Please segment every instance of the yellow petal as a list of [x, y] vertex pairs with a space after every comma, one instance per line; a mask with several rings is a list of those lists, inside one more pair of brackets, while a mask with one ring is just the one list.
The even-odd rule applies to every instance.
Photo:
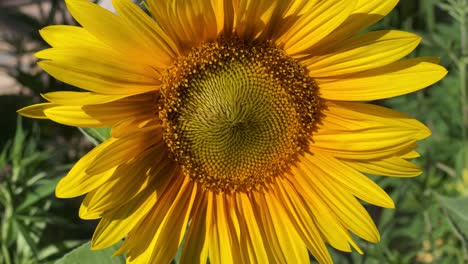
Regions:
[[325, 55], [314, 57], [303, 62], [307, 67], [312, 77], [323, 77], [354, 73], [363, 71], [383, 66], [396, 61], [407, 55], [416, 48], [422, 38], [414, 34], [401, 31], [391, 30], [381, 30], [367, 33], [350, 39], [337, 47]]
[[208, 257], [208, 238], [206, 221], [206, 217], [207, 213], [206, 208], [207, 201], [206, 200], [206, 195], [202, 195], [197, 201], [193, 209], [193, 214], [187, 233], [183, 247], [179, 264], [206, 264]]
[[60, 198], [70, 198], [82, 195], [93, 190], [98, 187], [104, 183], [113, 175], [115, 168], [112, 168], [99, 174], [91, 175], [87, 174], [86, 171], [91, 163], [95, 158], [99, 154], [110, 145], [114, 142], [114, 139], [110, 139], [105, 141], [99, 145], [89, 152], [84, 156], [77, 162], [66, 176], [60, 180], [56, 188], [56, 196]]
[[271, 251], [274, 255], [276, 263], [286, 263], [290, 260], [294, 260], [297, 263], [310, 263], [307, 248], [300, 236], [294, 228], [286, 213], [279, 202], [277, 197], [273, 195], [260, 193], [254, 191], [252, 197], [251, 197], [254, 209], [262, 224], [266, 238], [267, 243], [272, 250]]
[[428, 137], [431, 134], [428, 128], [416, 120], [400, 113], [382, 107], [369, 104], [345, 102], [333, 102], [329, 101], [321, 119], [317, 132], [313, 136], [313, 142], [310, 146], [311, 152], [323, 152], [328, 153], [335, 157], [347, 159], [380, 159], [396, 155], [402, 151], [406, 151], [418, 140]]
[[351, 193], [357, 197], [365, 201], [378, 206], [389, 208], [394, 208], [394, 203], [390, 196], [387, 193], [371, 180], [356, 170], [333, 158], [324, 154], [318, 153], [311, 154], [305, 153], [304, 159], [307, 164], [313, 168], [312, 170], [318, 173], [324, 177], [326, 177], [345, 188]]
[[387, 15], [397, 4], [399, 0], [388, 0], [384, 1], [378, 0], [358, 0], [355, 8], [345, 21], [340, 25], [331, 33], [328, 35], [317, 44], [302, 52], [303, 55], [318, 54], [322, 54], [326, 53], [337, 45], [344, 43], [346, 39], [365, 29], [378, 21]]
[[149, 45], [143, 41], [141, 37], [136, 30], [132, 28], [132, 25], [128, 25], [125, 20], [96, 4], [87, 1], [79, 0], [65, 0], [69, 11], [72, 15], [87, 31], [93, 35], [100, 41], [104, 43], [108, 46], [126, 55], [126, 57], [131, 58], [142, 63], [156, 67], [161, 67], [163, 65], [154, 54]]
[[41, 36], [47, 43], [53, 47], [72, 47], [76, 48], [87, 47], [102, 47], [106, 45], [97, 39], [91, 34], [83, 28], [81, 27], [66, 25], [54, 25], [52, 26], [48, 26], [40, 30], [39, 32]]
[[250, 0], [240, 0], [235, 8], [236, 12], [235, 17], [235, 29], [241, 38], [249, 40], [253, 40], [258, 38], [262, 34], [262, 38], [267, 38], [271, 40], [270, 36], [272, 31], [275, 30], [274, 25], [278, 24], [281, 17], [282, 11], [286, 9], [289, 1], [276, 1], [260, 0], [256, 1]]
[[[275, 195], [277, 195], [278, 199], [283, 205], [285, 210], [290, 216], [291, 220], [297, 231], [299, 233], [306, 244], [309, 250], [320, 263], [333, 263], [329, 253], [324, 243], [322, 236], [313, 220], [313, 216], [306, 210], [306, 206], [304, 204], [304, 200], [300, 198], [299, 194], [293, 188], [290, 183], [283, 179], [277, 179], [275, 191]], [[345, 242], [347, 251], [350, 251], [349, 245]], [[341, 236], [340, 241], [346, 242]]]
[[81, 204], [79, 210], [79, 217], [82, 219], [89, 220], [93, 220], [100, 219], [102, 216], [102, 212], [92, 212], [92, 213], [88, 211], [87, 202], [92, 199], [93, 196], [95, 192], [93, 191], [89, 192], [91, 193], [86, 194], [85, 198]]
[[326, 131], [353, 131], [357, 132], [374, 128], [386, 128], [390, 130], [396, 130], [395, 128], [410, 130], [414, 133], [412, 138], [420, 140], [429, 136], [431, 131], [423, 124], [417, 120], [407, 115], [385, 107], [366, 103], [350, 102], [328, 101], [324, 111], [323, 124], [322, 128]]
[[172, 40], [160, 27], [156, 22], [152, 19], [139, 7], [129, 0], [113, 0], [113, 5], [121, 19], [134, 30], [139, 37], [139, 41], [148, 48], [146, 49], [152, 53], [147, 55], [157, 59], [161, 66], [169, 66], [179, 54], [178, 48]]
[[[262, 27], [261, 30], [256, 30], [261, 34], [256, 34], [260, 40], [271, 40], [275, 41], [279, 39], [285, 39], [281, 36], [287, 33], [294, 24], [298, 22], [304, 15], [309, 13], [313, 9], [317, 2], [317, 0], [291, 0], [287, 1], [265, 1], [270, 4], [274, 4], [275, 6], [272, 5], [269, 9], [272, 11], [267, 19], [262, 19], [262, 23], [256, 27]], [[250, 12], [248, 8], [246, 12]]]
[[140, 220], [144, 218], [153, 207], [156, 202], [156, 198], [151, 195], [142, 196], [149, 192], [145, 192], [133, 199], [122, 208], [118, 208], [119, 210], [115, 212], [115, 218], [109, 218], [103, 217], [96, 228], [92, 240], [92, 250], [98, 250], [103, 249], [112, 245], [122, 240], [135, 226]]
[[417, 152], [413, 150], [411, 151], [410, 151], [406, 153], [404, 153], [401, 157], [401, 158], [409, 160], [419, 158], [420, 156], [421, 155]]
[[349, 193], [345, 190], [340, 185], [326, 179], [321, 186], [319, 183], [319, 187], [323, 193], [325, 188], [328, 191], [332, 190], [336, 197], [327, 197], [329, 203], [334, 205], [336, 215], [341, 219], [343, 225], [358, 236], [370, 242], [375, 243], [380, 242], [380, 234], [372, 219], [363, 206]]
[[88, 194], [83, 203], [86, 205], [86, 214], [96, 215], [95, 213], [101, 214], [105, 211], [121, 206], [148, 188], [152, 188], [154, 192], [160, 188], [156, 188], [161, 185], [170, 174], [170, 170], [174, 165], [168, 158], [165, 148], [161, 143], [157, 146], [149, 149], [140, 154], [133, 160], [125, 164], [119, 166], [114, 173], [114, 175], [105, 185], [101, 186], [93, 191], [91, 196]]
[[100, 94], [89, 92], [83, 92], [61, 91], [56, 92], [52, 92], [48, 93], [42, 95], [42, 97], [51, 102], [55, 104], [64, 105], [85, 105], [100, 104], [107, 103], [119, 100], [128, 96], [126, 95], [108, 95]]
[[[174, 177], [175, 167], [173, 166], [163, 170], [150, 176], [153, 177], [150, 183], [140, 192], [136, 195], [127, 198], [126, 195], [130, 193], [133, 188], [129, 186], [130, 191], [120, 193], [127, 201], [119, 206], [116, 201], [113, 202], [116, 207], [109, 209], [109, 208], [102, 214], [103, 218], [100, 222], [96, 229], [92, 239], [92, 249], [98, 250], [108, 247], [116, 243], [127, 235], [154, 207], [158, 199], [168, 184], [168, 180], [171, 176]], [[132, 181], [130, 175], [124, 175], [128, 178], [125, 182], [122, 178], [120, 181], [122, 185]]]
[[86, 173], [93, 174], [97, 174], [119, 165], [124, 164], [135, 159], [144, 151], [161, 141], [162, 137], [162, 132], [151, 128], [148, 129], [143, 129], [132, 135], [117, 139], [105, 149], [100, 152], [89, 165]]
[[385, 66], [350, 75], [342, 76], [333, 79], [319, 78], [315, 79], [319, 85], [320, 89], [320, 96], [326, 99], [334, 100], [353, 101], [367, 101], [394, 97], [416, 91], [426, 87], [440, 80], [447, 74], [447, 70], [443, 67], [439, 65], [427, 62], [427, 60], [432, 61], [432, 59], [422, 58], [417, 58], [394, 62]]
[[310, 173], [303, 165], [298, 167], [292, 167], [292, 176], [289, 180], [297, 191], [298, 191], [305, 201], [304, 205], [307, 212], [311, 217], [326, 240], [331, 246], [339, 250], [347, 252], [351, 252], [350, 244], [355, 248], [357, 247], [340, 220], [333, 211], [331, 207], [327, 205], [325, 197], [321, 196], [320, 193], [316, 189], [313, 177], [310, 177]]
[[123, 120], [137, 116], [143, 116], [152, 115], [152, 111], [153, 105], [148, 102], [141, 102], [123, 99], [118, 101], [97, 105], [87, 105], [83, 106], [75, 105], [55, 106], [44, 110], [45, 115], [50, 119], [56, 122], [67, 125], [81, 127], [102, 127], [111, 126]]
[[209, 249], [208, 248], [210, 263], [218, 264], [234, 264], [242, 261], [242, 256], [240, 251], [239, 226], [237, 222], [232, 220], [236, 219], [235, 214], [236, 214], [233, 207], [232, 197], [228, 194], [214, 194], [208, 195], [208, 199], [211, 199], [211, 203], [208, 209], [213, 215], [213, 218], [210, 218], [211, 222], [207, 222], [207, 226], [211, 227], [209, 234], [210, 234]]
[[153, 0], [148, 2], [148, 8], [155, 19], [165, 32], [180, 46], [188, 50], [204, 41], [215, 40], [219, 32], [223, 31], [225, 19], [228, 20], [229, 14], [222, 14], [229, 9], [225, 9], [225, 5], [229, 5], [230, 1], [220, 1], [216, 0], [200, 1], [189, 1], [185, 0], [179, 1]]
[[48, 119], [44, 112], [46, 110], [57, 106], [57, 104], [51, 103], [40, 103], [42, 104], [37, 104], [25, 107], [17, 111], [20, 115], [27, 117], [41, 119]]
[[[160, 217], [164, 217], [168, 211], [173, 202], [176, 201], [177, 196], [181, 195], [180, 191], [185, 190], [186, 187], [185, 180], [180, 170], [175, 166], [167, 177], [171, 180], [166, 182], [154, 197], [150, 195], [151, 200], [156, 199], [156, 203], [152, 206], [150, 211], [132, 230], [128, 235], [126, 240], [114, 254], [115, 255], [120, 255], [130, 251], [133, 252], [131, 258], [135, 258], [143, 253], [147, 255], [152, 253], [147, 251], [146, 253], [148, 245], [152, 239], [155, 232], [158, 227], [159, 223], [153, 222], [148, 222], [150, 219], [156, 217], [155, 212], [156, 210]], [[106, 212], [105, 217], [111, 217], [113, 213], [118, 213], [118, 208], [113, 211]], [[156, 218], [159, 222], [161, 218]], [[137, 204], [137, 200], [135, 200], [135, 205]]]
[[190, 180], [186, 178], [182, 186], [175, 186], [179, 189], [171, 189], [166, 192], [174, 193], [166, 197], [161, 197], [156, 206], [141, 224], [139, 229], [134, 229], [124, 244], [127, 242], [134, 247], [127, 253], [127, 263], [131, 264], [136, 263], [170, 263], [177, 251], [184, 236], [194, 202], [200, 198], [201, 192]]
[[293, 175], [290, 180], [297, 191], [301, 194], [305, 201], [304, 206], [305, 213], [309, 213], [311, 220], [313, 220], [325, 240], [333, 247], [339, 250], [347, 252], [351, 252], [351, 248], [346, 238], [346, 230], [335, 215], [332, 209], [326, 205], [324, 198], [319, 196], [315, 190], [308, 187], [310, 183], [307, 181], [311, 181], [310, 177], [305, 172], [296, 170], [298, 169], [292, 167]]
[[129, 118], [121, 121], [113, 126], [111, 132], [111, 136], [115, 138], [120, 138], [136, 133], [140, 130], [144, 128], [154, 127], [154, 129], [161, 127], [161, 123], [156, 119], [152, 116], [137, 116], [135, 117]]
[[266, 244], [262, 239], [265, 235], [262, 231], [259, 225], [260, 224], [256, 216], [253, 208], [248, 196], [244, 193], [237, 193], [235, 199], [236, 197], [236, 213], [240, 215], [239, 219], [240, 227], [240, 235], [243, 241], [240, 245], [242, 254], [248, 256], [248, 263], [270, 263], [274, 261], [273, 257], [268, 250]]
[[159, 79], [160, 75], [152, 69], [142, 65], [136, 64], [124, 63], [120, 60], [103, 51], [81, 48], [81, 52], [76, 52], [76, 48], [52, 48], [35, 53], [37, 57], [51, 60], [39, 61], [38, 65], [49, 74], [59, 80], [86, 90], [104, 94], [119, 95], [133, 95], [158, 90], [161, 83]]
[[[300, 162], [298, 165], [303, 171], [308, 172], [308, 176], [302, 175], [303, 176], [311, 178], [313, 185], [309, 184], [309, 186], [321, 199], [316, 203], [320, 203], [322, 199], [340, 221], [343, 226], [347, 228], [360, 237], [368, 241], [376, 243], [380, 240], [379, 233], [372, 219], [362, 205], [345, 189], [339, 184], [326, 177], [322, 171], [316, 169], [315, 165], [310, 163], [307, 159], [304, 159], [305, 162]], [[321, 211], [317, 213], [323, 213]]]
[[328, 1], [318, 1], [316, 5], [308, 12], [303, 15], [277, 42], [288, 54], [292, 55], [300, 53], [301, 51], [310, 47], [317, 43], [329, 34], [341, 24], [346, 19], [353, 10], [357, 0], [330, 0]]
[[367, 173], [375, 175], [389, 176], [394, 177], [414, 177], [419, 175], [423, 172], [418, 166], [400, 157], [391, 157], [381, 160], [362, 161], [356, 160], [343, 160], [342, 162], [355, 169], [364, 173]]

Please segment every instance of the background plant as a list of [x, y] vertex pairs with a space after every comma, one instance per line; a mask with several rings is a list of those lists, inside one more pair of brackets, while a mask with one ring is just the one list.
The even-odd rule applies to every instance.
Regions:
[[77, 245], [81, 241], [59, 241], [56, 237], [48, 236], [53, 226], [64, 228], [71, 225], [68, 220], [57, 215], [50, 214], [60, 203], [51, 199], [56, 184], [63, 173], [70, 168], [70, 165], [50, 166], [49, 160], [53, 159], [54, 154], [49, 151], [38, 150], [39, 132], [36, 125], [29, 134], [23, 130], [21, 119], [18, 118], [15, 135], [13, 139], [5, 144], [0, 155], [0, 214], [1, 218], [0, 229], [0, 263], [13, 264], [44, 263], [54, 255]]

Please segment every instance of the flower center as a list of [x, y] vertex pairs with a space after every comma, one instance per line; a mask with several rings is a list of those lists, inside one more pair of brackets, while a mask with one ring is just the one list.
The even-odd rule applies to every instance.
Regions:
[[316, 84], [302, 67], [270, 42], [247, 44], [236, 38], [229, 38], [206, 44], [193, 50], [187, 55], [176, 62], [174, 66], [166, 72], [160, 98], [159, 115], [164, 127], [164, 138], [175, 159], [182, 167], [186, 174], [209, 190], [226, 192], [237, 191], [247, 191], [253, 188], [260, 189], [270, 178], [281, 174], [308, 143], [314, 123], [318, 116], [319, 102]]

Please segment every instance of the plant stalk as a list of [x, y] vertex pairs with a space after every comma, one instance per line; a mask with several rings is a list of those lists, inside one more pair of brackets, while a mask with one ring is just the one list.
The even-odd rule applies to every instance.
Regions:
[[[462, 170], [468, 169], [468, 153], [466, 153], [468, 148], [468, 137], [467, 133], [468, 123], [468, 109], [467, 86], [467, 72], [468, 52], [468, 42], [467, 31], [468, 27], [467, 18], [467, 12], [466, 8], [468, 4], [468, 0], [462, 0], [462, 6], [465, 8], [461, 11], [460, 18], [460, 34], [461, 56], [462, 59], [458, 60], [458, 66], [460, 82], [460, 104], [462, 116], [462, 141], [463, 147], [462, 151], [463, 159], [463, 163]], [[463, 174], [463, 170], [461, 171], [461, 178]]]

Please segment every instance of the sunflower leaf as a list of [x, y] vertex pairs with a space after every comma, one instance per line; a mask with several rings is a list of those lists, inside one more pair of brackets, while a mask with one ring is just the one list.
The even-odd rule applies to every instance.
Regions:
[[463, 197], [455, 198], [446, 197], [441, 195], [436, 195], [439, 202], [447, 211], [448, 215], [452, 220], [456, 227], [460, 231], [468, 238], [468, 196]]
[[91, 250], [91, 246], [90, 241], [76, 248], [54, 263], [57, 264], [69, 264], [88, 263], [111, 264], [125, 264], [125, 258], [122, 256], [113, 256], [113, 254], [117, 249], [121, 243], [119, 243], [103, 250], [99, 250], [97, 251]]
[[80, 131], [95, 145], [97, 145], [101, 143], [107, 139], [110, 138], [110, 134], [111, 128], [109, 127], [104, 127], [102, 128], [79, 128]]

